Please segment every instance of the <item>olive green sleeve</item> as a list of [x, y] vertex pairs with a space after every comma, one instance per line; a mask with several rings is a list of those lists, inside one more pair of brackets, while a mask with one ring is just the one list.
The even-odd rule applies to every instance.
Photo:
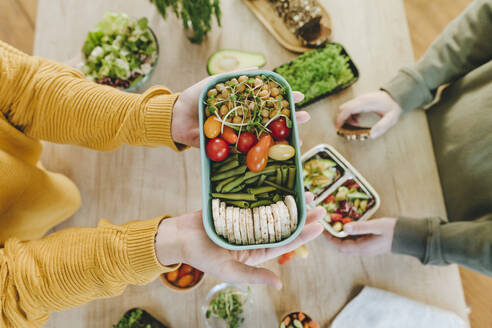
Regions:
[[390, 93], [395, 100], [400, 104], [405, 112], [426, 105], [432, 101], [438, 86], [452, 82], [492, 59], [492, 42], [490, 42], [490, 35], [492, 31], [492, 0], [474, 0], [462, 14], [448, 25], [442, 33], [433, 43], [421, 59], [416, 64], [402, 68], [393, 79], [382, 86], [382, 89]]
[[438, 218], [431, 218], [417, 219], [404, 217], [400, 217], [397, 222], [393, 239], [392, 248], [392, 252], [398, 254], [410, 255], [418, 258], [423, 264], [440, 265], [444, 265], [455, 263], [487, 275], [492, 276], [492, 212], [488, 215], [476, 221], [445, 223]]

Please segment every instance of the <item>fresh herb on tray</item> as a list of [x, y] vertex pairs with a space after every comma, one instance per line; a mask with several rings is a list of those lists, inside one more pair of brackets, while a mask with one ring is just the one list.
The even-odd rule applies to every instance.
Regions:
[[242, 315], [244, 311], [243, 306], [246, 301], [248, 296], [247, 293], [240, 291], [234, 288], [229, 288], [220, 291], [210, 302], [206, 314], [206, 318], [208, 319], [212, 317], [220, 318], [226, 322], [228, 328], [239, 328], [244, 321], [244, 317]]
[[113, 328], [165, 328], [167, 327], [158, 321], [145, 311], [139, 308], [135, 308], [125, 313], [125, 314], [116, 325], [113, 325]]
[[322, 48], [307, 52], [290, 62], [276, 68], [274, 71], [284, 77], [290, 85], [292, 89], [302, 92], [305, 96], [304, 100], [296, 105], [301, 106], [339, 87], [349, 83], [356, 78], [349, 64], [350, 58], [342, 53], [343, 49], [341, 45], [331, 43]]
[[193, 31], [193, 35], [188, 38], [193, 43], [201, 43], [206, 35], [211, 29], [212, 16], [215, 15], [217, 21], [220, 27], [221, 10], [220, 9], [220, 0], [151, 0], [156, 6], [159, 12], [164, 19], [167, 17], [167, 11], [170, 6], [177, 17], [181, 17], [185, 29], [187, 30], [191, 27]]

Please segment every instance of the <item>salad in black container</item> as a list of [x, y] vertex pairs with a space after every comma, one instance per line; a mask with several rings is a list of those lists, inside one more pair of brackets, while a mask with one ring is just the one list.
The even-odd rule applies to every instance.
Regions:
[[284, 77], [293, 89], [301, 92], [305, 95], [305, 99], [295, 105], [298, 108], [305, 106], [330, 95], [338, 92], [348, 87], [357, 81], [359, 77], [359, 73], [357, 68], [349, 55], [342, 45], [335, 43], [329, 43], [323, 47], [305, 53], [293, 60], [274, 69], [274, 71]]

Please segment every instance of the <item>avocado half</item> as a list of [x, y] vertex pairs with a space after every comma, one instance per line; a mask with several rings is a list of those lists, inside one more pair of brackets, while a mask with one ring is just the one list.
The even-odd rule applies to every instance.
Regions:
[[209, 57], [207, 65], [207, 71], [209, 75], [212, 75], [224, 73], [236, 70], [246, 69], [252, 67], [261, 67], [265, 65], [266, 59], [264, 55], [260, 53], [249, 52], [245, 51], [228, 49], [224, 49], [216, 52]]

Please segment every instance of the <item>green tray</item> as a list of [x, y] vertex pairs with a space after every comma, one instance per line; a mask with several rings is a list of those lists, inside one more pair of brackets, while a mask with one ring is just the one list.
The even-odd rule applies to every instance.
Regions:
[[296, 230], [287, 238], [279, 242], [271, 243], [247, 245], [238, 245], [229, 243], [226, 239], [216, 233], [213, 222], [211, 206], [211, 196], [210, 167], [211, 162], [205, 152], [206, 140], [203, 130], [203, 126], [205, 118], [204, 112], [206, 96], [207, 91], [218, 83], [226, 81], [234, 77], [238, 77], [241, 75], [251, 76], [264, 75], [273, 79], [288, 90], [288, 100], [290, 104], [291, 113], [295, 114], [295, 107], [291, 88], [285, 79], [278, 74], [270, 71], [262, 70], [228, 73], [220, 75], [212, 79], [204, 88], [200, 96], [199, 110], [200, 144], [202, 183], [202, 198], [203, 224], [206, 231], [211, 240], [221, 247], [231, 250], [242, 250], [266, 248], [278, 247], [287, 244], [296, 238], [300, 233], [304, 226], [306, 218], [306, 211], [303, 180], [302, 175], [301, 157], [299, 141], [298, 127], [295, 115], [291, 115], [293, 126], [290, 140], [296, 151], [295, 159], [296, 171], [296, 200], [298, 212], [298, 225]]

